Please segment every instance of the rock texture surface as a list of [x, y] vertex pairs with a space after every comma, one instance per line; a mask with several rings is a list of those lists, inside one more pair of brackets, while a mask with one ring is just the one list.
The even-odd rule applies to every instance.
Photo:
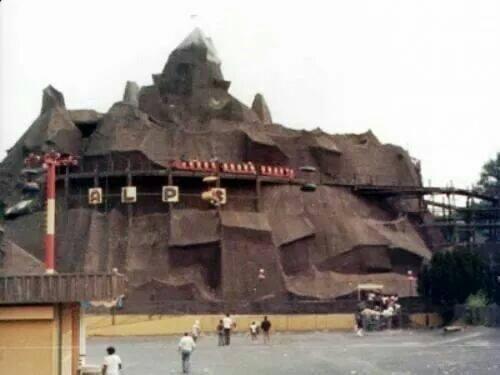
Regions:
[[0, 276], [27, 275], [43, 274], [45, 270], [44, 264], [35, 257], [8, 239], [4, 234], [4, 229], [0, 226]]
[[263, 124], [271, 124], [272, 120], [271, 113], [264, 98], [262, 94], [256, 94], [256, 95], [252, 104], [252, 109], [258, 116], [260, 120]]
[[[416, 186], [421, 183], [418, 169], [405, 150], [397, 146], [382, 144], [373, 133], [333, 135], [318, 129], [310, 131], [292, 129], [272, 122], [271, 113], [263, 97], [258, 94], [250, 108], [229, 94], [230, 82], [224, 79], [219, 58], [211, 40], [196, 28], [171, 54], [162, 72], [153, 76], [153, 85], [140, 87], [129, 81], [123, 98], [102, 115], [94, 111], [66, 111], [63, 95], [50, 86], [45, 90], [41, 114], [11, 150], [0, 166], [0, 199], [11, 205], [21, 198], [17, 185], [24, 158], [29, 152], [54, 149], [80, 156], [80, 169], [72, 169], [71, 173], [99, 171], [100, 175], [71, 179], [58, 185], [57, 266], [60, 271], [107, 271], [116, 268], [129, 274], [131, 303], [144, 307], [162, 300], [189, 300], [212, 301], [302, 298], [333, 298], [353, 293], [361, 282], [381, 282], [387, 291], [408, 295], [407, 270], [417, 271], [422, 261], [431, 256], [432, 242], [439, 236], [419, 230], [418, 224], [429, 218], [418, 211], [417, 201], [360, 196], [347, 185], [349, 181]], [[173, 182], [181, 189], [181, 202], [168, 205], [157, 195], [167, 182], [165, 177], [146, 173], [130, 177], [140, 193], [137, 203], [128, 205], [119, 201], [120, 188], [127, 183], [126, 174], [104, 172], [162, 170], [170, 161], [180, 159], [214, 160], [288, 166], [297, 170], [306, 164], [318, 170], [312, 177], [299, 174], [298, 178], [310, 178], [320, 185], [315, 192], [303, 192], [297, 184], [263, 183], [258, 190], [253, 180], [221, 180], [228, 193], [228, 203], [217, 210], [199, 199], [204, 186], [200, 179], [176, 177]], [[42, 255], [42, 212], [36, 212], [8, 222], [5, 228], [10, 240], [40, 259]], [[86, 200], [87, 188], [97, 184], [106, 190], [105, 202], [99, 207], [89, 206]], [[327, 181], [344, 181], [346, 186], [328, 185]], [[260, 269], [265, 269], [266, 279], [257, 278]]]

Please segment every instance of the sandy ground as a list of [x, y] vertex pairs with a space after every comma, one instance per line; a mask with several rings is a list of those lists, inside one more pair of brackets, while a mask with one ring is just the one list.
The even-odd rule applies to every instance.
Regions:
[[[215, 335], [202, 337], [192, 358], [192, 374], [213, 375], [322, 374], [347, 374], [351, 375], [368, 374], [372, 375], [381, 374], [500, 374], [500, 330], [473, 328], [463, 332], [444, 335], [439, 331], [393, 331], [370, 333], [363, 337], [357, 337], [350, 333], [336, 333], [322, 332], [298, 334], [286, 333], [273, 334], [271, 345], [265, 345], [261, 342], [252, 343], [247, 335], [234, 335], [230, 347], [218, 347]], [[173, 337], [140, 337], [108, 338], [89, 338], [87, 350], [88, 363], [100, 364], [107, 345], [115, 346], [124, 363], [123, 375], [145, 375], [180, 374], [180, 357], [175, 349], [179, 338]]]

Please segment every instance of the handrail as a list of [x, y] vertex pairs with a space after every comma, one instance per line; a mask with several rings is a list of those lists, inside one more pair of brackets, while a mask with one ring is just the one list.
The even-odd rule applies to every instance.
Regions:
[[[190, 176], [207, 175], [216, 170], [221, 177], [250, 178], [256, 178], [255, 174], [249, 170], [246, 174], [241, 171], [234, 171], [230, 174], [222, 167], [228, 163], [218, 162], [210, 162], [196, 161], [201, 167], [188, 170], [178, 168], [179, 163], [189, 164], [189, 162], [176, 161], [172, 159], [158, 160], [153, 161], [141, 159], [132, 162], [132, 159], [124, 159], [117, 162], [110, 157], [100, 160], [81, 160], [79, 166], [59, 170], [58, 176], [59, 180], [69, 176], [84, 178], [91, 178], [97, 174], [101, 177], [107, 177], [120, 176], [125, 174], [146, 175], [165, 175], [170, 174], [182, 176], [185, 172]], [[421, 184], [410, 179], [403, 179], [397, 176], [376, 174], [368, 175], [353, 173], [352, 175], [334, 176], [319, 174], [319, 181], [318, 185], [348, 187], [360, 193], [387, 194], [393, 193], [408, 194], [414, 193], [423, 195], [428, 194], [457, 194], [494, 202], [498, 202], [499, 198], [486, 195], [478, 191], [449, 187], [425, 187]], [[293, 169], [275, 166], [277, 170], [284, 170], [281, 174], [265, 176], [300, 183], [300, 179], [296, 179]], [[203, 163], [210, 164], [210, 171], [206, 168], [202, 168]], [[256, 171], [260, 171], [261, 165], [257, 165]], [[104, 170], [99, 168], [105, 165]]]
[[127, 280], [125, 276], [114, 271], [113, 273], [74, 273], [0, 276], [0, 304], [27, 303], [48, 303], [71, 302], [99, 300], [113, 300], [126, 293]]

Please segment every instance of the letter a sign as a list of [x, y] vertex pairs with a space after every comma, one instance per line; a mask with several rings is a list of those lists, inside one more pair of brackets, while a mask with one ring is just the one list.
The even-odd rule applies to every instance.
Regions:
[[165, 202], [170, 203], [174, 203], [179, 201], [179, 190], [178, 186], [163, 186], [162, 189], [162, 201]]
[[102, 204], [103, 197], [102, 194], [102, 188], [90, 188], [88, 191], [88, 201], [89, 205], [98, 205]]

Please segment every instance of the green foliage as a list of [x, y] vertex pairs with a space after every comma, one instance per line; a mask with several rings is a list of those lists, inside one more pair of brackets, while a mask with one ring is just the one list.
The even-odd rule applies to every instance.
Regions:
[[489, 302], [489, 300], [485, 292], [481, 290], [477, 292], [477, 293], [469, 295], [466, 300], [466, 306], [469, 308], [482, 308], [488, 306]]
[[[489, 160], [483, 165], [479, 180], [475, 187], [479, 191], [484, 194], [500, 198], [500, 153], [497, 153], [496, 157]], [[493, 237], [493, 233], [487, 229], [477, 230], [489, 241], [498, 241], [499, 237]], [[478, 202], [472, 202], [472, 208], [492, 208], [491, 202], [480, 201]]]
[[420, 294], [431, 301], [435, 304], [445, 306], [451, 306], [455, 304], [463, 304], [469, 296], [484, 290], [486, 298], [491, 298], [495, 292], [495, 286], [494, 277], [487, 266], [479, 255], [473, 251], [468, 249], [458, 249], [453, 251], [436, 253], [432, 258], [429, 264], [425, 265], [421, 271], [418, 280], [418, 290]]
[[496, 157], [490, 160], [483, 165], [479, 181], [477, 186], [483, 193], [494, 196], [500, 196], [500, 153], [497, 153]]
[[486, 325], [487, 321], [485, 313], [485, 309], [489, 303], [488, 297], [484, 291], [478, 291], [478, 292], [469, 296], [466, 301], [466, 312], [465, 319], [468, 324], [477, 325]]

